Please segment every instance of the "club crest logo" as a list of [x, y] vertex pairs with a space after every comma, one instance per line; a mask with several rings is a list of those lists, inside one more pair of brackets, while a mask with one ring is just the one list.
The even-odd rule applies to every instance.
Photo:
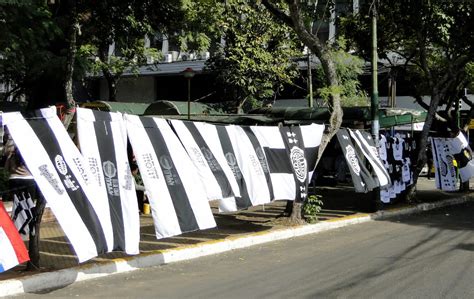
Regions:
[[103, 166], [104, 175], [109, 178], [112, 178], [116, 176], [117, 172], [117, 170], [113, 162], [109, 161], [105, 161], [102, 166]]
[[66, 175], [68, 171], [67, 168], [67, 166], [62, 156], [61, 155], [57, 155], [55, 158], [55, 164], [56, 168], [62, 175]]
[[361, 171], [359, 163], [354, 149], [351, 145], [347, 145], [346, 148], [346, 159], [354, 172], [357, 176], [359, 176]]
[[301, 148], [295, 146], [291, 149], [290, 154], [290, 158], [295, 174], [297, 178], [300, 182], [304, 182], [306, 180], [307, 174], [307, 165], [305, 157], [304, 152]]
[[159, 158], [159, 160], [160, 164], [163, 168], [167, 170], [171, 170], [173, 167], [173, 165], [170, 157], [165, 155], [164, 155]]

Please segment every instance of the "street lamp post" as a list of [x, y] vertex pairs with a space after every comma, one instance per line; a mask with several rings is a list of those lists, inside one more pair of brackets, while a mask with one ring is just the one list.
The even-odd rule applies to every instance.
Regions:
[[191, 101], [191, 80], [194, 76], [195, 75], [195, 71], [191, 68], [189, 67], [182, 71], [184, 78], [188, 79], [187, 80], [187, 93], [188, 91], [187, 98], [187, 119], [190, 120]]

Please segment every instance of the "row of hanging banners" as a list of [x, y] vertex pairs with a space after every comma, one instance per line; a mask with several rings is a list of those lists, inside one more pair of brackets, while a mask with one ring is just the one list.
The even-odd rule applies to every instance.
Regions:
[[[26, 119], [18, 112], [3, 113], [3, 120], [43, 195], [69, 240], [80, 262], [110, 251], [123, 251], [129, 254], [139, 254], [139, 212], [134, 181], [127, 156], [127, 137], [130, 142], [142, 177], [150, 204], [157, 238], [169, 237], [192, 231], [216, 227], [208, 200], [219, 200], [219, 211], [231, 212], [277, 200], [306, 200], [308, 192], [308, 183], [311, 179], [325, 125], [277, 126], [249, 126], [223, 125], [148, 117], [98, 111], [81, 108], [77, 108], [77, 145], [73, 142], [52, 108], [38, 110], [38, 117]], [[409, 183], [412, 177], [409, 157], [400, 156], [390, 145], [385, 147], [385, 153], [380, 155], [369, 133], [357, 130], [340, 129], [337, 136], [350, 170], [356, 192], [366, 192], [378, 187], [389, 194], [397, 192], [394, 186]], [[410, 168], [409, 176], [398, 170], [397, 166]], [[393, 162], [387, 155], [397, 155]]]
[[26, 119], [19, 113], [15, 112], [3, 114], [3, 120], [35, 181], [70, 242], [80, 263], [100, 254], [113, 251], [123, 251], [129, 254], [139, 254], [139, 213], [134, 179], [131, 173], [127, 152], [127, 137], [133, 150], [150, 204], [157, 238], [169, 237], [192, 231], [213, 228], [216, 224], [208, 200], [219, 200], [219, 210], [225, 212], [235, 211], [277, 200], [305, 200], [308, 193], [308, 181], [312, 175], [325, 125], [312, 125], [286, 127], [270, 126], [256, 126], [216, 125], [205, 123], [126, 115], [77, 108], [77, 145], [73, 142], [52, 108], [38, 111], [38, 117]]

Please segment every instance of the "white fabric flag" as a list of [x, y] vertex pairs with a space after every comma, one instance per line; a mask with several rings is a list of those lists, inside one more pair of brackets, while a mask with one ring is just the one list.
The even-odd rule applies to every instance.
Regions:
[[447, 191], [457, 191], [457, 179], [456, 170], [453, 163], [453, 157], [450, 152], [450, 148], [449, 143], [445, 138], [436, 138], [432, 137], [432, 146], [433, 160], [435, 168], [435, 176], [436, 188]]
[[199, 176], [191, 160], [177, 137], [165, 119], [142, 117], [131, 115], [125, 115], [127, 130], [130, 140], [149, 199], [155, 226], [155, 230], [157, 238], [169, 237], [187, 232], [215, 227], [216, 224], [208, 202], [206, 192], [201, 182], [196, 180]]
[[109, 251], [104, 232], [107, 209], [107, 199], [100, 195], [97, 184], [93, 180], [83, 157], [69, 136], [63, 125], [57, 117], [53, 109], [42, 109], [38, 117], [26, 120], [19, 112], [4, 113], [4, 120], [28, 168], [32, 174], [38, 186], [72, 245], [80, 262], [87, 260], [100, 254]]
[[81, 108], [77, 108], [77, 133], [81, 151], [85, 158], [92, 175], [99, 187], [100, 196], [109, 199], [105, 203], [108, 213], [104, 213], [104, 229], [108, 247], [117, 250], [122, 250], [129, 254], [139, 254], [140, 227], [139, 212], [134, 180], [131, 172], [127, 154], [126, 131], [122, 115], [118, 113], [104, 112]]
[[[208, 199], [211, 200], [232, 200], [234, 194], [232, 190], [231, 183], [227, 176], [228, 172], [232, 175], [225, 159], [220, 161], [211, 150], [208, 144], [210, 140], [204, 138], [200, 131], [212, 128], [209, 126], [204, 126], [195, 122], [176, 120], [169, 120], [197, 170], [202, 183], [205, 187]], [[228, 169], [227, 175], [223, 167]], [[216, 134], [213, 138], [218, 138]]]

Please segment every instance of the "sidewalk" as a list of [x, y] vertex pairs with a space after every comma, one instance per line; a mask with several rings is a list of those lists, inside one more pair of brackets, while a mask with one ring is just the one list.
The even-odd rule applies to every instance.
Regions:
[[[420, 205], [416, 208], [412, 205], [402, 204], [386, 205], [383, 211], [373, 214], [363, 214], [362, 209], [369, 198], [368, 194], [355, 194], [352, 187], [320, 187], [317, 192], [323, 196], [324, 208], [319, 214], [319, 224], [290, 227], [281, 225], [278, 216], [283, 212], [286, 202], [276, 202], [263, 206], [259, 206], [240, 212], [228, 214], [221, 214], [213, 207], [217, 228], [189, 233], [166, 239], [156, 239], [151, 215], [141, 215], [140, 256], [129, 256], [122, 253], [113, 253], [102, 255], [84, 263], [79, 264], [61, 228], [54, 219], [42, 223], [40, 248], [41, 254], [41, 270], [32, 272], [24, 272], [25, 265], [21, 265], [0, 275], [0, 296], [9, 295], [24, 292], [34, 292], [46, 288], [56, 287], [77, 281], [119, 272], [129, 271], [138, 268], [167, 263], [225, 251], [279, 239], [284, 239], [304, 234], [316, 232], [371, 220], [392, 215], [404, 214], [437, 207], [437, 205], [428, 206]], [[471, 197], [465, 193], [447, 193], [434, 189], [434, 182], [421, 177], [418, 184], [417, 201], [425, 203], [436, 202], [443, 204], [454, 204], [469, 200]], [[55, 278], [54, 273], [62, 273], [64, 281], [51, 283]], [[65, 273], [72, 275], [69, 279]], [[84, 274], [82, 279], [80, 273]]]

